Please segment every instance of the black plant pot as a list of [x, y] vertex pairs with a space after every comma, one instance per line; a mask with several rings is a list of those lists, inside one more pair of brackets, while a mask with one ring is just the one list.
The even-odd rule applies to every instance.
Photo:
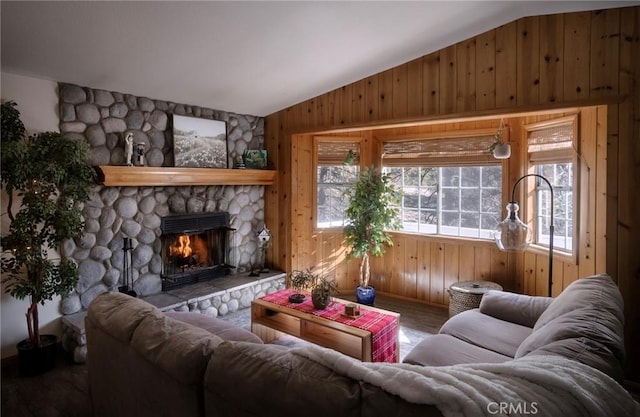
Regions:
[[356, 301], [360, 304], [368, 305], [373, 307], [376, 292], [373, 286], [364, 287], [358, 286], [356, 288]]
[[319, 310], [325, 309], [329, 305], [331, 297], [327, 293], [317, 289], [312, 290], [312, 303], [315, 309], [321, 309]]
[[40, 335], [41, 347], [34, 347], [29, 339], [25, 339], [17, 344], [18, 356], [18, 362], [20, 375], [25, 376], [33, 376], [42, 374], [52, 369], [55, 365], [57, 345], [57, 336], [53, 335]]

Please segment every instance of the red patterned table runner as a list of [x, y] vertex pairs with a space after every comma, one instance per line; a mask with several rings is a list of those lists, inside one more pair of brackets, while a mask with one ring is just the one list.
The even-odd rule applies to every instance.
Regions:
[[276, 304], [314, 315], [320, 317], [371, 332], [372, 336], [372, 362], [398, 362], [398, 348], [397, 344], [398, 320], [396, 316], [367, 309], [365, 305], [360, 307], [360, 316], [353, 318], [344, 315], [344, 304], [334, 300], [325, 310], [318, 310], [314, 308], [309, 295], [304, 302], [298, 304], [289, 302], [288, 297], [296, 292], [290, 289], [284, 289], [262, 297], [260, 299]]

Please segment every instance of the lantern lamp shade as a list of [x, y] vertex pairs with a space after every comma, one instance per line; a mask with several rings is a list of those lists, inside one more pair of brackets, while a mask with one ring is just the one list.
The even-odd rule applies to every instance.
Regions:
[[517, 214], [519, 207], [516, 202], [510, 202], [507, 206], [507, 215], [505, 219], [498, 224], [494, 236], [497, 246], [501, 251], [512, 252], [524, 252], [531, 242], [532, 236], [530, 228], [519, 219]]

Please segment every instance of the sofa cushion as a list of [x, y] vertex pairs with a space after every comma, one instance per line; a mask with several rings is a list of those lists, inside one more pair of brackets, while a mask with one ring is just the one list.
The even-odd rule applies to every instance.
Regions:
[[552, 355], [565, 357], [590, 366], [599, 370], [608, 375], [620, 383], [622, 383], [624, 378], [624, 372], [621, 364], [613, 354], [604, 346], [586, 337], [580, 337], [552, 342], [527, 354], [526, 357], [537, 355]]
[[505, 362], [513, 358], [465, 342], [450, 335], [444, 334], [438, 334], [436, 335], [428, 335], [412, 349], [403, 361], [404, 363], [427, 366], [445, 366], [466, 363], [475, 363], [479, 362], [492, 363], [498, 363]]
[[217, 336], [205, 330], [167, 316], [156, 308], [141, 322], [134, 332], [131, 343], [132, 348], [142, 357], [185, 385], [200, 385], [206, 368], [211, 355], [214, 350], [223, 340]]
[[539, 329], [554, 319], [564, 314], [575, 314], [576, 310], [586, 308], [590, 309], [594, 308], [600, 313], [611, 317], [622, 323], [624, 322], [623, 311], [623, 300], [618, 288], [611, 278], [606, 273], [594, 276], [582, 278], [573, 282], [558, 296], [540, 316], [534, 327], [534, 331]]
[[248, 415], [255, 416], [264, 415], [267, 409], [269, 415], [342, 416], [360, 416], [360, 382], [336, 374], [327, 367], [292, 353], [286, 347], [268, 344], [259, 345], [254, 343], [238, 342], [223, 342], [213, 354], [205, 375], [205, 407], [208, 415]]
[[494, 352], [513, 358], [520, 345], [532, 332], [531, 328], [503, 320], [487, 315], [483, 314], [477, 309], [471, 309], [458, 314], [449, 319], [441, 328], [439, 334], [447, 334], [463, 341]]
[[195, 326], [208, 331], [224, 340], [235, 341], [243, 341], [257, 343], [264, 343], [258, 336], [243, 328], [218, 318], [210, 317], [200, 313], [188, 312], [181, 312], [171, 311], [164, 313], [169, 317]]
[[[543, 351], [545, 347], [553, 345], [555, 354], [566, 354], [599, 369], [603, 368], [602, 362], [608, 364], [604, 368], [613, 369], [613, 377], [618, 367], [623, 363], [625, 355], [624, 347], [623, 302], [618, 289], [607, 274], [579, 279], [571, 284], [556, 298], [542, 315], [534, 327], [533, 333], [524, 340], [516, 353], [515, 358], [519, 358], [537, 351]], [[574, 340], [589, 340], [582, 345], [590, 349], [580, 351], [580, 355], [575, 355], [581, 345]], [[561, 348], [562, 343], [566, 343], [567, 347]]]
[[508, 292], [491, 290], [484, 294], [479, 307], [481, 313], [495, 317], [495, 318], [528, 327], [533, 328], [540, 316], [554, 299], [549, 297], [532, 296]]
[[101, 294], [94, 299], [89, 306], [87, 314], [101, 329], [120, 341], [127, 343], [131, 341], [134, 332], [137, 327], [148, 315], [152, 311], [157, 310], [157, 308], [151, 304], [144, 301], [119, 292], [107, 292]]

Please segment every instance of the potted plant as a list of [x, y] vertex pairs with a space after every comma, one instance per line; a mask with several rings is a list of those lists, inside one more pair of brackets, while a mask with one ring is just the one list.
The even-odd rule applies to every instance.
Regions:
[[392, 237], [388, 231], [400, 229], [399, 208], [400, 191], [393, 184], [390, 176], [371, 166], [361, 172], [359, 178], [346, 192], [349, 202], [346, 212], [347, 224], [344, 228], [344, 236], [345, 242], [350, 248], [347, 256], [360, 258], [359, 273], [359, 284], [356, 290], [356, 298], [359, 303], [373, 305], [375, 294], [375, 288], [369, 285], [370, 275], [370, 256], [381, 256], [385, 251], [387, 246], [393, 245]]
[[[10, 223], [9, 230], [1, 239], [2, 252], [1, 267], [5, 291], [19, 299], [29, 298], [30, 303], [26, 313], [28, 338], [17, 344], [20, 371], [24, 375], [38, 374], [52, 368], [57, 340], [56, 335], [41, 335], [39, 329], [38, 304], [43, 304], [55, 296], [67, 294], [75, 286], [78, 276], [77, 267], [73, 261], [65, 259], [49, 259], [49, 253], [58, 249], [62, 241], [80, 236], [84, 228], [80, 204], [88, 199], [90, 189], [95, 180], [95, 170], [87, 163], [88, 143], [81, 141], [71, 140], [56, 132], [46, 132], [28, 136], [14, 101], [1, 104], [1, 182], [8, 194], [7, 213]], [[15, 213], [15, 204], [19, 207]]]
[[290, 276], [290, 285], [297, 293], [293, 294], [289, 297], [289, 301], [295, 303], [302, 303], [307, 297], [300, 292], [310, 290], [313, 304], [316, 309], [323, 309], [327, 307], [330, 301], [331, 296], [339, 291], [335, 280], [330, 280], [325, 277], [311, 271], [308, 267], [306, 270], [293, 270]]
[[316, 309], [323, 309], [327, 307], [331, 301], [331, 297], [338, 292], [337, 284], [335, 280], [330, 280], [323, 276], [318, 276], [313, 284], [311, 293], [312, 297], [312, 303]]
[[314, 279], [314, 275], [309, 268], [305, 270], [295, 270], [291, 272], [289, 281], [290, 287], [297, 292], [289, 296], [289, 301], [293, 303], [302, 303], [307, 297], [301, 292], [306, 290]]

